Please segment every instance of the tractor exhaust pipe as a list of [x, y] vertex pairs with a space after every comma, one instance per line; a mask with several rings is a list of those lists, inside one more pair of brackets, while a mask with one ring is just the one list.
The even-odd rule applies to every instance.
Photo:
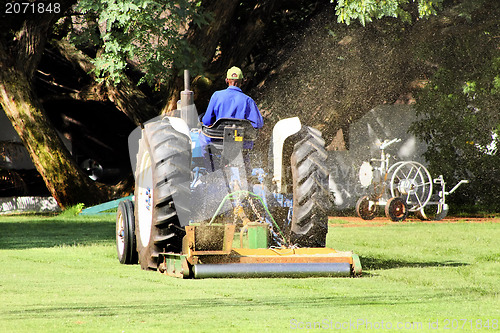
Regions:
[[184, 70], [184, 89], [181, 93], [180, 108], [180, 116], [187, 124], [190, 129], [192, 128], [199, 127], [198, 115], [194, 101], [194, 92], [190, 90], [190, 75], [189, 70]]
[[351, 274], [351, 265], [348, 263], [254, 263], [237, 263], [235, 264], [198, 264], [193, 266], [193, 270], [194, 278], [259, 278], [270, 277], [274, 278], [281, 277], [292, 277], [296, 278], [305, 277], [349, 277]]
[[190, 75], [189, 70], [184, 70], [184, 90], [186, 91], [190, 91]]

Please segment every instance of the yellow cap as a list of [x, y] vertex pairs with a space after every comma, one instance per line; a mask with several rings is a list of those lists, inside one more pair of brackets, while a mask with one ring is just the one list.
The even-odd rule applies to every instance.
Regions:
[[227, 79], [243, 79], [243, 74], [240, 68], [233, 66], [227, 72]]

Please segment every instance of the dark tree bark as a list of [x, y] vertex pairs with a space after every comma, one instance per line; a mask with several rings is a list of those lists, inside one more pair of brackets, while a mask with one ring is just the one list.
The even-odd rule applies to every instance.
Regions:
[[272, 17], [281, 6], [284, 0], [268, 0], [264, 1], [257, 1], [254, 7], [247, 13], [243, 16], [232, 16], [230, 26], [223, 38], [221, 46], [222, 50], [222, 55], [217, 61], [213, 63], [213, 67], [217, 68], [219, 72], [223, 72], [233, 65], [241, 65], [254, 47], [263, 37], [265, 32]]
[[88, 204], [92, 204], [103, 200], [106, 196], [75, 164], [53, 127], [46, 116], [45, 112], [32, 88], [32, 82], [33, 74], [39, 62], [44, 49], [48, 32], [58, 17], [74, 3], [74, 1], [61, 1], [61, 14], [45, 14], [26, 16], [22, 22], [15, 31], [8, 31], [14, 25], [1, 27], [4, 32], [0, 36], [0, 103], [28, 151], [36, 168], [44, 180], [49, 191], [63, 208], [82, 202]]
[[8, 70], [0, 68], [0, 97], [2, 106], [28, 151], [37, 170], [42, 177], [48, 189], [52, 195], [62, 207], [67, 207], [81, 202], [91, 204], [99, 202], [105, 198], [101, 193], [95, 183], [77, 167], [45, 114], [44, 110], [39, 104], [31, 89], [31, 84], [25, 74], [14, 69]]
[[84, 90], [92, 93], [83, 94], [79, 97], [87, 98], [95, 92], [95, 96], [100, 100], [109, 100], [115, 104], [116, 108], [122, 112], [138, 126], [143, 123], [159, 114], [159, 111], [154, 108], [149, 101], [146, 95], [128, 78], [123, 79], [121, 83], [116, 86], [109, 84], [103, 85], [96, 82], [95, 77], [91, 72], [95, 67], [92, 63], [89, 57], [65, 40], [61, 40], [54, 42], [61, 54], [70, 62], [79, 67], [85, 72], [92, 76], [92, 81], [91, 86]]

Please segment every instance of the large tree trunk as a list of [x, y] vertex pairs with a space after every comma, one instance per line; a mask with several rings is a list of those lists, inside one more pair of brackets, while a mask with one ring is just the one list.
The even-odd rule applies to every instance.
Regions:
[[[0, 27], [3, 31], [0, 41], [0, 103], [28, 151], [36, 168], [43, 178], [48, 189], [54, 197], [63, 208], [79, 203], [93, 204], [102, 200], [106, 197], [91, 180], [77, 167], [48, 119], [33, 90], [31, 84], [34, 72], [40, 60], [45, 44], [48, 31], [58, 17], [54, 14], [25, 17], [25, 20], [15, 25], [18, 30], [9, 35], [9, 31], [13, 25]], [[72, 5], [75, 1], [61, 1], [61, 13]]]
[[45, 114], [43, 109], [38, 103], [31, 90], [31, 86], [27, 77], [14, 69], [7, 70], [2, 66], [0, 73], [0, 98], [3, 109], [21, 138], [31, 157], [36, 168], [42, 177], [49, 191], [62, 207], [67, 207], [82, 202], [88, 204], [97, 203], [105, 199], [94, 182], [77, 167]]

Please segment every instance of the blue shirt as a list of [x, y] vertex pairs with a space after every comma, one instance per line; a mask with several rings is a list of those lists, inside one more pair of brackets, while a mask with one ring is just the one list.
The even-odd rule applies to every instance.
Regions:
[[227, 89], [218, 91], [213, 94], [211, 98], [205, 114], [202, 119], [202, 123], [206, 126], [212, 125], [217, 119], [222, 118], [245, 119], [249, 120], [254, 128], [262, 128], [263, 124], [263, 119], [257, 106], [253, 99], [243, 93], [239, 87], [229, 86]]

